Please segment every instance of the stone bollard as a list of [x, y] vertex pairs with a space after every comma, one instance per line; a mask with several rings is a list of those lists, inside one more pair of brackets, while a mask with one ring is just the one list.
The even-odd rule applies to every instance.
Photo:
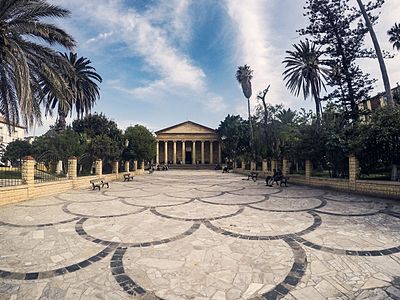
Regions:
[[119, 170], [119, 162], [117, 161], [113, 161], [113, 172], [118, 178]]
[[262, 170], [263, 172], [267, 172], [267, 162], [268, 161], [264, 160], [262, 162]]
[[256, 162], [252, 161], [250, 163], [250, 169], [251, 171], [255, 171], [256, 169]]
[[143, 160], [141, 163], [141, 169], [143, 173], [145, 168], [145, 163]]
[[129, 168], [130, 162], [128, 161], [130, 160], [126, 161], [125, 160], [124, 167], [125, 172], [129, 172]]
[[34, 183], [34, 177], [35, 161], [33, 157], [31, 156], [26, 156], [23, 160], [21, 172], [22, 183], [25, 184], [29, 185], [33, 185]]
[[282, 172], [283, 176], [285, 176], [286, 177], [289, 173], [289, 162], [287, 158], [285, 158], [283, 159]]
[[71, 179], [76, 179], [77, 177], [77, 158], [75, 157], [70, 157], [68, 160], [68, 178]]
[[134, 160], [134, 171], [137, 171], [138, 169], [138, 161], [136, 160]]
[[354, 154], [350, 154], [349, 157], [349, 188], [353, 190], [356, 190], [356, 182], [359, 176], [359, 162], [357, 158]]
[[309, 181], [311, 177], [312, 171], [312, 164], [311, 160], [306, 160], [305, 165], [305, 176], [307, 181]]
[[97, 176], [101, 177], [102, 175], [102, 161], [101, 159], [97, 159], [95, 163], [95, 172], [96, 176]]

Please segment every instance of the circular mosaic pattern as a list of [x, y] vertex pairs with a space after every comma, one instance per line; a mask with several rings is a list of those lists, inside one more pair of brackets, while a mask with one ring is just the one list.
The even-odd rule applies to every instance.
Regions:
[[[137, 176], [132, 182], [112, 182], [109, 189], [98, 191], [69, 191], [56, 196], [5, 206], [0, 211], [1, 252], [0, 257], [0, 294], [18, 292], [17, 298], [79, 298], [97, 293], [96, 297], [127, 299], [138, 296], [148, 299], [252, 299], [280, 299], [289, 294], [296, 298], [318, 298], [353, 297], [354, 290], [377, 283], [390, 282], [396, 274], [395, 260], [388, 262], [381, 259], [392, 256], [400, 260], [400, 206], [394, 202], [297, 186], [279, 187], [266, 187], [264, 182], [243, 181], [242, 176], [211, 171], [171, 171]], [[312, 274], [328, 274], [332, 278], [333, 267], [323, 260], [360, 257], [380, 256], [377, 271], [353, 283], [343, 269], [343, 265], [355, 265], [346, 261], [336, 272], [348, 277], [335, 277], [336, 281], [343, 281], [342, 285], [352, 287], [348, 295], [341, 290], [331, 295], [336, 288], [331, 281], [317, 281], [325, 275]], [[64, 279], [72, 286], [65, 291], [47, 287], [36, 296], [32, 296], [35, 291], [23, 283], [27, 281], [37, 281], [39, 286], [43, 286], [43, 279], [54, 281], [54, 286], [61, 286]], [[375, 266], [369, 266], [367, 270], [363, 269], [360, 274], [368, 272]], [[81, 285], [86, 289], [79, 293]]]

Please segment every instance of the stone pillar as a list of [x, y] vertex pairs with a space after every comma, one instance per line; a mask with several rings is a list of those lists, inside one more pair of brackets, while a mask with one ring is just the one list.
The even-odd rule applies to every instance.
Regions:
[[201, 164], [204, 164], [205, 163], [204, 150], [204, 141], [201, 141]]
[[130, 163], [129, 160], [127, 161], [125, 161], [125, 165], [124, 166], [125, 172], [129, 172], [129, 167]]
[[210, 164], [213, 164], [213, 141], [210, 141]]
[[255, 171], [256, 171], [256, 162], [252, 161], [250, 163], [250, 170]]
[[138, 169], [138, 161], [136, 160], [134, 160], [134, 171], [137, 171]]
[[34, 184], [34, 177], [35, 161], [33, 157], [31, 156], [26, 156], [23, 160], [21, 172], [22, 174], [21, 173], [22, 182], [23, 184], [32, 185]]
[[222, 150], [220, 142], [218, 142], [218, 163], [221, 164], [222, 162]]
[[193, 141], [192, 144], [193, 145], [192, 148], [192, 164], [196, 164], [196, 141]]
[[144, 172], [145, 166], [145, 164], [144, 159], [141, 163], [141, 168], [142, 172]]
[[264, 160], [262, 162], [262, 171], [265, 172], [267, 171], [267, 162], [268, 161]]
[[164, 163], [167, 164], [168, 162], [168, 141], [164, 141]]
[[311, 160], [306, 160], [305, 165], [305, 176], [307, 180], [310, 180], [312, 173], [312, 164]]
[[186, 152], [185, 141], [182, 141], [182, 164], [185, 164], [186, 156]]
[[277, 165], [278, 167], [277, 162], [277, 160], [272, 160], [271, 163], [271, 171], [273, 172], [274, 169], [277, 170]]
[[59, 160], [56, 167], [56, 174], [61, 174], [63, 170], [63, 165], [61, 160]]
[[349, 157], [349, 185], [350, 189], [355, 190], [356, 188], [356, 180], [358, 179], [359, 173], [359, 162], [357, 158], [354, 154], [350, 154]]
[[176, 145], [176, 141], [173, 141], [173, 164], [176, 165], [177, 163], [177, 152]]
[[289, 162], [287, 158], [285, 158], [283, 159], [282, 172], [284, 176], [287, 176], [289, 173]]
[[156, 144], [156, 163], [158, 166], [159, 162], [159, 142], [157, 139]]
[[113, 173], [117, 174], [115, 175], [118, 176], [119, 170], [119, 162], [117, 161], [113, 161]]
[[68, 177], [69, 179], [73, 179], [77, 178], [77, 158], [75, 157], [70, 157], [68, 160]]
[[101, 159], [97, 159], [95, 163], [95, 172], [96, 176], [102, 176], [102, 161]]

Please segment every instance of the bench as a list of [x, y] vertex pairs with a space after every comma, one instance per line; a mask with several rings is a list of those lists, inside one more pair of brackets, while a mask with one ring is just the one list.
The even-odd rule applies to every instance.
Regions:
[[257, 181], [258, 177], [258, 172], [253, 171], [249, 173], [247, 180], [250, 180], [250, 177], [254, 182]]
[[130, 174], [132, 173], [127, 173], [123, 175], [124, 179], [124, 181], [128, 181], [133, 180], [134, 176], [132, 175]]
[[150, 168], [149, 170], [149, 174], [155, 173], [154, 172], [154, 168]]
[[222, 173], [229, 173], [229, 170], [227, 166], [224, 166], [223, 169]]
[[[286, 188], [287, 187], [287, 183], [289, 179], [289, 177], [283, 176], [279, 176], [281, 177], [274, 178], [271, 176], [267, 176], [266, 179], [266, 185], [272, 187], [274, 184], [275, 183], [281, 187], [282, 187], [282, 184], [284, 184]], [[279, 181], [279, 185], [278, 183]]]
[[91, 180], [90, 179], [90, 183], [92, 184], [92, 188], [94, 191], [97, 187], [100, 191], [100, 188], [103, 188], [106, 184], [108, 189], [109, 187], [109, 182], [103, 177], [99, 178]]

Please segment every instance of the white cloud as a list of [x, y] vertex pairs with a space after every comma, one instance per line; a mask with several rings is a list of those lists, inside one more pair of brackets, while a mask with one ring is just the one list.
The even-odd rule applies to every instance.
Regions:
[[222, 97], [213, 95], [209, 95], [205, 101], [205, 104], [207, 108], [210, 112], [223, 112], [227, 110], [227, 105]]
[[111, 31], [109, 32], [104, 32], [97, 35], [97, 36], [86, 41], [86, 44], [90, 44], [95, 43], [109, 39], [114, 33], [115, 32]]

